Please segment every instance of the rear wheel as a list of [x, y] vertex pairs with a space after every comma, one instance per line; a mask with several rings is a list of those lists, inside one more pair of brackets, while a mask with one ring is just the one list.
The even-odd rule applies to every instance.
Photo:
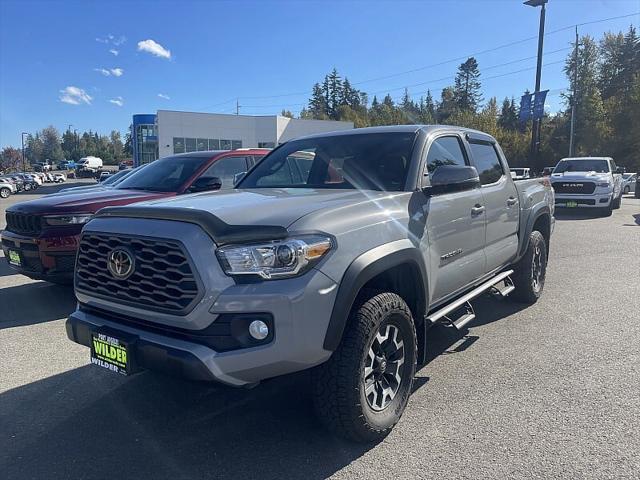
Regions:
[[4, 187], [0, 189], [0, 198], [7, 198], [10, 196], [11, 192], [10, 188]]
[[527, 249], [524, 255], [515, 266], [513, 278], [515, 289], [509, 296], [519, 302], [531, 304], [535, 303], [541, 295], [543, 290], [546, 276], [547, 256], [546, 240], [540, 231], [533, 231], [530, 235]]
[[340, 346], [326, 363], [316, 368], [313, 373], [314, 406], [320, 419], [330, 431], [348, 439], [361, 442], [369, 442], [383, 439], [399, 420], [407, 404], [412, 387], [416, 364], [416, 336], [414, 323], [409, 308], [401, 297], [393, 293], [382, 293], [372, 296], [356, 306], [352, 312]]
[[24, 188], [25, 191], [27, 191], [31, 190], [31, 185], [29, 183], [25, 183]]
[[624, 187], [624, 194], [629, 194], [630, 192], [630, 188], [628, 185]]

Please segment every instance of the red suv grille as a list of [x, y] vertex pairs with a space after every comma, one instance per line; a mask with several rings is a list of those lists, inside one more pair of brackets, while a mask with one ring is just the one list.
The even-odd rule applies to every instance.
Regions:
[[19, 234], [38, 235], [42, 230], [42, 217], [37, 215], [25, 214], [6, 211], [6, 221], [7, 225], [6, 230]]

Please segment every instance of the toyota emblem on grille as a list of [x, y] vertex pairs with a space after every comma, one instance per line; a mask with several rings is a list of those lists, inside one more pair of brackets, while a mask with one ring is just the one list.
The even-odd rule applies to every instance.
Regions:
[[129, 277], [134, 272], [134, 260], [131, 254], [126, 250], [121, 248], [117, 248], [110, 251], [108, 255], [107, 263], [108, 269], [115, 279], [123, 280]]

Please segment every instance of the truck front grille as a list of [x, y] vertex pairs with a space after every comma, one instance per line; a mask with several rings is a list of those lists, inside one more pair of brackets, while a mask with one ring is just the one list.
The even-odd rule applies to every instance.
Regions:
[[[199, 296], [199, 283], [190, 261], [179, 241], [142, 237], [89, 233], [82, 234], [76, 264], [75, 284], [77, 290], [88, 295], [152, 310], [183, 315], [190, 312]], [[109, 254], [118, 248], [129, 253], [133, 261], [132, 272], [124, 279], [116, 277], [108, 268]]]
[[586, 182], [577, 181], [575, 182], [569, 182], [557, 181], [552, 183], [553, 188], [556, 193], [563, 194], [592, 194], [595, 190], [595, 183], [586, 181]]
[[7, 225], [6, 230], [17, 234], [34, 235], [40, 234], [42, 227], [42, 217], [38, 215], [25, 214], [8, 211], [6, 213], [6, 223]]

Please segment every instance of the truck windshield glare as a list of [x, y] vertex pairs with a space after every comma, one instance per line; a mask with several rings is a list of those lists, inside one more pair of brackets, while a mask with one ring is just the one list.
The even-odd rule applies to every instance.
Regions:
[[268, 156], [241, 181], [237, 188], [299, 188], [352, 189], [388, 191], [400, 191], [404, 190], [415, 137], [415, 132], [396, 132], [364, 135], [360, 134], [310, 138], [289, 142]]
[[598, 173], [606, 173], [610, 171], [606, 160], [563, 160], [558, 163], [553, 173], [576, 172], [585, 172], [594, 171]]
[[188, 180], [209, 158], [205, 156], [191, 157], [177, 156], [163, 158], [145, 166], [143, 175], [132, 175], [126, 178], [116, 185], [115, 189], [136, 190], [141, 190], [157, 192], [174, 192]]

